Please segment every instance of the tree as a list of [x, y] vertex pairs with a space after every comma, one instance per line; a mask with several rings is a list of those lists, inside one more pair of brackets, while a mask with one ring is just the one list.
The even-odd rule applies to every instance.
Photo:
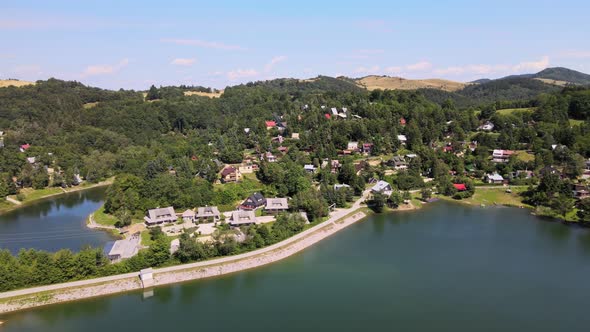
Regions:
[[156, 100], [161, 98], [159, 90], [153, 85], [152, 84], [146, 96], [146, 100]]
[[375, 193], [372, 198], [368, 203], [370, 203], [368, 205], [371, 209], [377, 213], [379, 213], [383, 212], [385, 205], [387, 201], [387, 197], [384, 194], [380, 193]]
[[589, 224], [590, 222], [590, 198], [587, 198], [580, 201], [577, 206], [578, 208], [577, 215], [580, 220], [581, 223], [585, 224]]
[[551, 205], [551, 207], [561, 215], [562, 215], [565, 221], [567, 221], [567, 216], [566, 218], [567, 213], [568, 213], [573, 210], [574, 206], [574, 199], [571, 198], [563, 194], [559, 194], [556, 198], [552, 200]]
[[423, 201], [427, 201], [432, 198], [432, 193], [430, 189], [426, 188], [425, 188], [421, 190], [421, 197]]

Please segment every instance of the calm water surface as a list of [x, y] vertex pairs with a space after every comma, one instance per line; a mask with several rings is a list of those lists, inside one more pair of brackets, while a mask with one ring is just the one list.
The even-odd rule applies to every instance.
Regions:
[[107, 232], [88, 229], [84, 223], [88, 215], [100, 207], [103, 203], [106, 188], [102, 187], [51, 197], [4, 214], [0, 214], [0, 249], [8, 249], [14, 253], [23, 248], [32, 248], [50, 251], [56, 251], [63, 248], [67, 248], [77, 251], [85, 245], [102, 246], [112, 239]]
[[90, 332], [195, 330], [200, 331], [569, 331], [588, 331], [590, 324], [590, 231], [543, 221], [523, 210], [504, 208], [474, 208], [440, 202], [418, 212], [389, 214], [370, 218], [347, 229], [295, 256], [272, 265], [227, 276], [154, 289], [154, 297], [143, 298], [142, 291], [52, 306], [0, 317], [5, 323], [1, 332], [30, 331], [79, 331]]

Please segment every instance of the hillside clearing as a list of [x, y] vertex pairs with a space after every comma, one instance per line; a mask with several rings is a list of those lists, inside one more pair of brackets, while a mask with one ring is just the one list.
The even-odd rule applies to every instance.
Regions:
[[203, 96], [211, 98], [218, 98], [223, 94], [223, 90], [216, 92], [211, 92], [191, 91], [184, 91], [184, 95], [187, 96], [197, 95], [198, 96]]
[[509, 109], [505, 109], [497, 110], [496, 112], [499, 114], [506, 115], [511, 114], [517, 112], [532, 112], [536, 109], [534, 108], [511, 108]]
[[0, 80], [0, 88], [12, 86], [19, 87], [30, 85], [34, 85], [35, 83], [33, 82], [16, 80], [12, 79], [7, 79], [9, 80]]
[[400, 90], [412, 90], [425, 88], [426, 89], [434, 89], [452, 92], [463, 89], [467, 84], [459, 82], [441, 79], [432, 79], [414, 80], [397, 77], [379, 76], [367, 76], [355, 81], [358, 85], [369, 90], [381, 89]]

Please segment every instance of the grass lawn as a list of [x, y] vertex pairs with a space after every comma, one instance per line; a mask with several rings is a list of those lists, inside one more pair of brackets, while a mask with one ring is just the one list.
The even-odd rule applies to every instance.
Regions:
[[580, 125], [585, 122], [582, 120], [569, 119], [569, 122], [571, 126], [576, 126]]
[[511, 114], [515, 112], [533, 112], [535, 108], [512, 108], [508, 109], [504, 109], [498, 110], [496, 112], [499, 114], [506, 115]]
[[[526, 191], [527, 187], [511, 187], [512, 193], [506, 193], [507, 187], [499, 187], [497, 188], [476, 188], [475, 194], [471, 197], [460, 201], [472, 205], [498, 205], [517, 206], [530, 207], [530, 206], [522, 202], [522, 198], [519, 194]], [[442, 199], [453, 200], [453, 198], [441, 196]]]
[[96, 223], [101, 225], [108, 226], [114, 226], [117, 221], [117, 219], [115, 216], [108, 214], [104, 212], [104, 205], [94, 212], [93, 217]]
[[0, 200], [0, 211], [7, 210], [13, 209], [12, 208], [16, 205], [14, 204], [4, 200]]
[[147, 229], [141, 232], [141, 244], [144, 246], [150, 246], [153, 242], [151, 239], [149, 231], [149, 229]]
[[516, 151], [516, 157], [520, 160], [525, 162], [534, 161], [535, 157], [533, 154], [530, 154], [523, 150], [518, 150], [520, 151]]
[[[48, 188], [40, 189], [35, 189], [29, 188], [23, 189], [19, 192], [25, 197], [23, 201], [24, 202], [30, 201], [42, 198], [51, 195], [59, 194], [63, 193], [63, 189], [56, 187], [52, 187]], [[15, 195], [9, 197], [16, 199]]]

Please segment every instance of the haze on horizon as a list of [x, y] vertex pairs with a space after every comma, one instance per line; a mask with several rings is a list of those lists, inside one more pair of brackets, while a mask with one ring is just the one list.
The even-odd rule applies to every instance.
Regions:
[[496, 1], [484, 4], [471, 1], [455, 0], [444, 3], [436, 1], [366, 1], [360, 7], [358, 2], [342, 1], [335, 5], [306, 0], [286, 4], [273, 1], [210, 1], [124, 2], [109, 0], [91, 3], [63, 0], [49, 1], [24, 1], [0, 5], [0, 79], [13, 78], [32, 81], [54, 77], [112, 89], [124, 88], [145, 89], [151, 85], [200, 85], [220, 88], [245, 82], [283, 77], [306, 78], [319, 75], [359, 77], [367, 75], [386, 75], [410, 78], [442, 78], [460, 81], [536, 72], [548, 67], [561, 66], [585, 72], [590, 72], [590, 47], [587, 42], [590, 23], [586, 16], [590, 9], [590, 3], [579, 0], [551, 1]]

